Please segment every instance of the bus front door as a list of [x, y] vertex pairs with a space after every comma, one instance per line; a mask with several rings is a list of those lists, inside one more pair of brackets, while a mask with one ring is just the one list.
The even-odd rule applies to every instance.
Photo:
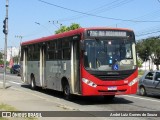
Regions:
[[72, 87], [73, 87], [73, 91], [76, 93], [80, 94], [81, 89], [80, 82], [80, 53], [79, 49], [80, 51], [79, 46], [79, 41], [73, 41], [73, 47], [72, 51], [73, 49], [72, 55], [73, 53], [72, 64], [73, 64], [71, 69], [72, 69], [71, 75], [72, 77], [73, 82], [74, 80]]

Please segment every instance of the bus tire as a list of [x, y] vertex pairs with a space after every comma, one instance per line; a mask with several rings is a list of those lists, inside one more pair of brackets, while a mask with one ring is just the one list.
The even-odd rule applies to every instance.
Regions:
[[71, 100], [72, 96], [71, 98], [70, 87], [67, 81], [63, 86], [63, 89], [64, 99], [69, 100]]
[[32, 90], [35, 90], [36, 88], [35, 78], [32, 74], [31, 79], [31, 81], [30, 86]]
[[104, 95], [103, 98], [104, 96], [104, 100], [111, 101], [115, 98], [115, 95]]

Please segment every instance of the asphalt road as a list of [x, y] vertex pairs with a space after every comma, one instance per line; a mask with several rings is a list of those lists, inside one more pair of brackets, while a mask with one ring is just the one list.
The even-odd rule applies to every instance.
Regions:
[[[32, 91], [29, 87], [29, 85], [24, 84], [19, 76], [7, 74], [6, 77], [6, 85], [15, 89], [17, 89], [28, 93], [29, 94], [35, 95], [35, 96], [45, 100], [46, 101], [51, 101], [53, 102], [49, 102], [50, 105], [54, 103], [60, 104], [60, 106], [65, 108], [65, 110], [74, 111], [114, 111], [118, 113], [120, 113], [117, 111], [132, 111], [130, 112], [137, 111], [145, 111], [149, 112], [152, 111], [156, 111], [160, 112], [160, 96], [155, 96], [151, 95], [143, 97], [144, 96], [139, 96], [138, 94], [134, 95], [124, 95], [116, 96], [114, 100], [110, 102], [111, 101], [106, 101], [102, 98], [104, 97], [85, 97], [75, 96], [73, 100], [74, 101], [67, 101], [63, 99], [63, 96], [61, 92], [59, 92], [51, 90], [44, 90], [39, 88], [38, 90], [34, 91]], [[154, 117], [133, 117], [132, 120], [144, 119], [145, 120], [157, 120], [160, 118]], [[3, 82], [3, 75], [4, 74], [0, 73], [0, 84], [4, 83]], [[120, 118], [118, 117], [114, 117], [110, 119], [114, 119], [116, 120]], [[123, 117], [123, 120], [128, 119], [127, 117]], [[47, 105], [45, 109], [47, 110]], [[40, 110], [38, 107], [37, 110]], [[102, 113], [104, 112], [100, 112], [98, 113]], [[42, 101], [41, 104], [43, 104]], [[105, 115], [104, 118], [105, 120]]]

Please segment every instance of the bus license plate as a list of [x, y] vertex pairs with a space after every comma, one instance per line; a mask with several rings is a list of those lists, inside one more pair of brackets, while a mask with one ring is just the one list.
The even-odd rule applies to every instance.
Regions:
[[115, 86], [112, 86], [108, 87], [108, 90], [117, 90], [117, 87]]

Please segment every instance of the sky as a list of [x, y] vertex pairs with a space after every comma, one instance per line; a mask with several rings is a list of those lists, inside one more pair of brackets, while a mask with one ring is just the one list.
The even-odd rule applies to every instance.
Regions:
[[[136, 36], [136, 40], [144, 39], [149, 37], [156, 36], [160, 36], [160, 0], [9, 0], [8, 19], [9, 17], [8, 26], [9, 28], [7, 46], [10, 47], [18, 47], [20, 44], [20, 38], [15, 36], [22, 36], [22, 41], [30, 40], [54, 34], [55, 30], [59, 29], [60, 25], [61, 24], [66, 26], [70, 26], [73, 22], [74, 23], [80, 24], [81, 27], [109, 27], [128, 28], [134, 31]], [[1, 27], [0, 36], [0, 50], [4, 50], [4, 39], [5, 37], [3, 33], [3, 21], [6, 15], [6, 9], [5, 5], [7, 0], [0, 0], [0, 29]]]

